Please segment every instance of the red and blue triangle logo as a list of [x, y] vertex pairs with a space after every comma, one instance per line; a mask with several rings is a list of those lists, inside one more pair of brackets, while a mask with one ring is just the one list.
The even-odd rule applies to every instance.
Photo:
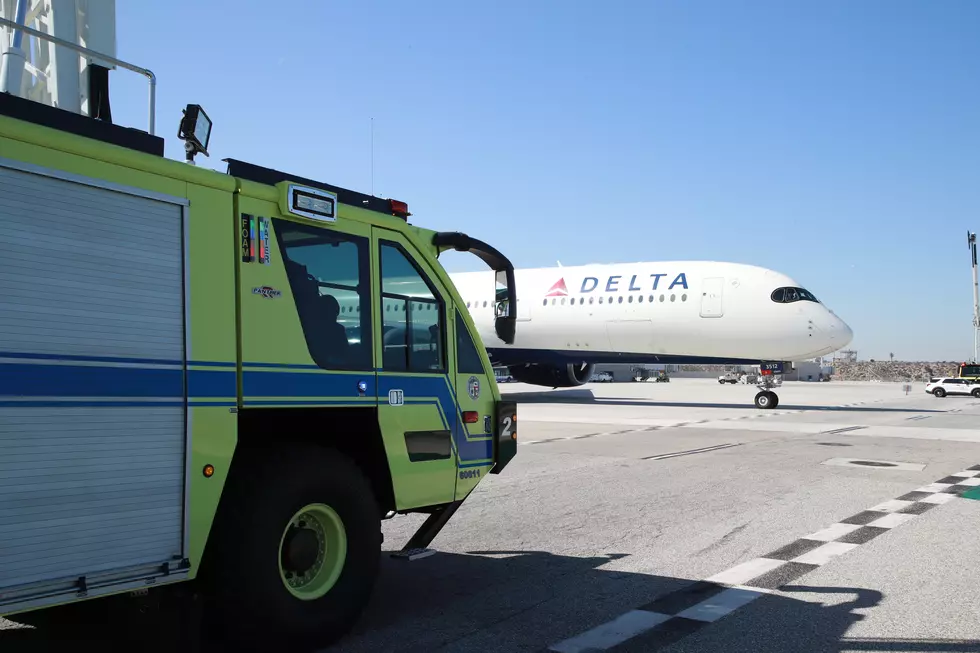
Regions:
[[569, 294], [565, 283], [563, 278], [560, 278], [549, 290], [545, 296], [547, 297], [562, 296], [566, 296]]

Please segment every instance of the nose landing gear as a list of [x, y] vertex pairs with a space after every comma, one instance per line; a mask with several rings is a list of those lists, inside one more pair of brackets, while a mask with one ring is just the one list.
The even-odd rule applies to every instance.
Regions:
[[768, 409], [775, 408], [779, 402], [778, 395], [774, 392], [770, 390], [762, 390], [756, 394], [754, 401], [756, 407], [763, 409]]
[[772, 409], [778, 406], [779, 402], [778, 396], [772, 389], [776, 384], [776, 375], [781, 375], [783, 371], [783, 367], [782, 363], [768, 363], [764, 362], [760, 364], [760, 375], [758, 378], [757, 386], [760, 390], [756, 395], [754, 401], [756, 407], [762, 409]]

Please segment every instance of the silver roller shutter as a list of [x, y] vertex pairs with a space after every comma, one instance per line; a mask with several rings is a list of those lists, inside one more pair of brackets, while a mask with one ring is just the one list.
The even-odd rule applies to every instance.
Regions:
[[131, 580], [184, 555], [185, 409], [183, 401], [184, 321], [182, 206], [0, 166], [0, 231], [3, 235], [4, 262], [0, 269], [0, 475], [0, 608], [50, 592], [69, 591], [78, 578]]

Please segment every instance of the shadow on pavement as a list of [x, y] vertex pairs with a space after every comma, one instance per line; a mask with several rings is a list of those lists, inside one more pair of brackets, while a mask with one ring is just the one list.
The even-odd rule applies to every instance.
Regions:
[[[679, 611], [687, 606], [669, 596], [692, 586], [692, 580], [599, 569], [626, 554], [573, 557], [540, 552], [485, 552], [463, 554], [441, 553], [412, 562], [383, 558], [382, 572], [367, 612], [348, 636], [322, 653], [470, 651], [540, 651], [657, 599], [661, 610], [674, 601]], [[841, 587], [812, 587], [793, 585], [781, 589], [798, 593], [809, 592], [829, 595], [810, 601], [768, 594], [712, 624], [673, 619], [674, 631], [654, 629], [614, 647], [616, 653], [656, 651], [673, 642], [671, 653], [712, 651], [844, 653], [854, 651], [980, 651], [980, 641], [846, 638], [847, 631], [864, 617], [856, 611], [877, 607], [883, 596], [875, 590]], [[5, 653], [22, 653], [96, 646], [103, 650], [176, 651], [187, 652], [229, 650], [199, 639], [199, 625], [187, 611], [171, 605], [139, 612], [124, 599], [112, 606], [93, 604], [87, 609], [34, 620], [38, 629], [0, 630], [0, 649]], [[853, 594], [853, 600], [837, 604], [842, 594]], [[273, 645], [268, 651], [284, 650]]]
[[[721, 651], [728, 653], [856, 653], [864, 651], [937, 653], [942, 652], [968, 653], [980, 650], [980, 640], [923, 638], [853, 637], [846, 634], [884, 599], [883, 593], [872, 589], [827, 586], [823, 587], [788, 584], [781, 587], [780, 591], [812, 595], [809, 601], [772, 594], [760, 597], [749, 605], [708, 627], [702, 628], [679, 641], [670, 649], [670, 653], [695, 653]], [[615, 649], [617, 653], [655, 652], [666, 645], [653, 632], [639, 637]]]
[[[757, 408], [753, 402], [754, 392], [745, 395], [741, 403], [734, 399], [732, 403], [686, 402], [647, 400], [643, 399], [606, 397], [598, 398], [589, 390], [576, 389], [565, 391], [514, 393], [502, 393], [503, 399], [521, 404], [562, 404], [608, 406], [650, 407], [703, 408], [736, 409], [752, 410], [768, 415], [770, 411]], [[774, 411], [789, 410], [856, 413], [946, 413], [947, 410], [916, 408], [861, 406], [831, 406], [786, 404], [780, 403]]]

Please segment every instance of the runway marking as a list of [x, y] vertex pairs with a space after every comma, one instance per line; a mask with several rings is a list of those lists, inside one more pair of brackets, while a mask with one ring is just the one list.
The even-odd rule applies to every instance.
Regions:
[[695, 449], [643, 457], [640, 459], [645, 460], [659, 460], [676, 457], [709, 452], [738, 446], [742, 443], [725, 443], [727, 444], [716, 445]]
[[837, 434], [868, 428], [865, 426], [852, 426], [848, 427], [839, 428], [827, 431], [821, 431], [820, 434]]
[[576, 636], [550, 646], [547, 650], [559, 653], [580, 653], [610, 650], [642, 634], [647, 651], [655, 651], [670, 645], [751, 603], [757, 598], [778, 589], [925, 512], [964, 495], [971, 499], [980, 487], [980, 464], [969, 468], [840, 520], [836, 523], [759, 557], [754, 558], [668, 594]]
[[[650, 432], [674, 428], [682, 428], [698, 425], [706, 425], [710, 428], [718, 427], [720, 423], [804, 413], [815, 411], [831, 411], [837, 409], [887, 401], [887, 399], [876, 400], [831, 406], [817, 406], [800, 409], [779, 411], [775, 410], [759, 410], [755, 413], [738, 415], [720, 418], [710, 418], [693, 421], [682, 421], [666, 424], [653, 425], [572, 436], [564, 436], [524, 441], [522, 445], [529, 445], [585, 439], [604, 436]], [[906, 437], [926, 439], [951, 439], [925, 434], [902, 433], [903, 427], [884, 427], [858, 425], [850, 425], [826, 431], [811, 431], [816, 434], [840, 434], [861, 431], [867, 431], [858, 435], [876, 435], [881, 428], [891, 428], [889, 435], [896, 437]], [[930, 415], [911, 416], [903, 419], [910, 421], [929, 419]], [[958, 440], [975, 441], [976, 437], [961, 436]], [[931, 432], [938, 429], [930, 429]]]

